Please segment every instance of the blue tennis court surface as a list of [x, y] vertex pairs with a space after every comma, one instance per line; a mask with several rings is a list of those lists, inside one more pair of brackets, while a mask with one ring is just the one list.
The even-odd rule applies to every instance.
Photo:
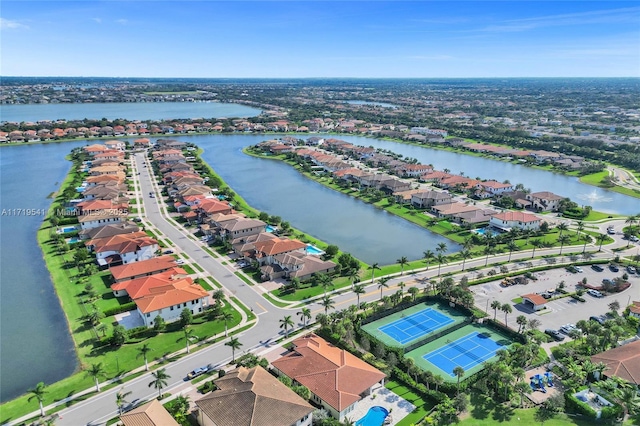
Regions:
[[504, 347], [485, 335], [477, 332], [474, 332], [447, 344], [446, 345], [423, 356], [423, 358], [450, 375], [454, 377], [453, 371], [455, 367], [460, 366], [466, 371], [494, 357], [497, 351], [504, 348]]
[[386, 334], [396, 341], [403, 345], [418, 338], [423, 336], [454, 322], [454, 319], [432, 308], [428, 308], [397, 320], [393, 322], [378, 328], [378, 330]]

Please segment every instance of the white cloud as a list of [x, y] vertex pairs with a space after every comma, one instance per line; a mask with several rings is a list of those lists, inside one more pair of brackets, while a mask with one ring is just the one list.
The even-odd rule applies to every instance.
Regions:
[[16, 21], [9, 20], [4, 18], [0, 18], [0, 29], [5, 30], [25, 29], [29, 29], [29, 27]]
[[128, 24], [128, 20], [126, 19], [119, 19], [115, 21], [117, 22], [116, 23], [120, 24], [121, 25], [126, 25]]

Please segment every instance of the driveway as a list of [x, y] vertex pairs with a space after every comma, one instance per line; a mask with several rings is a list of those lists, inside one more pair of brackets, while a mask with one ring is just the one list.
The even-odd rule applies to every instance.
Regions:
[[[538, 278], [537, 282], [530, 280], [528, 284], [505, 287], [500, 286], [501, 279], [472, 287], [476, 305], [487, 312], [492, 318], [494, 313], [490, 306], [492, 300], [497, 300], [502, 304], [507, 303], [512, 306], [514, 312], [507, 316], [507, 323], [513, 328], [517, 328], [516, 317], [524, 314], [528, 319], [537, 318], [541, 323], [541, 330], [548, 328], [556, 329], [567, 323], [575, 323], [580, 320], [586, 320], [592, 315], [603, 315], [609, 311], [608, 305], [612, 302], [617, 300], [620, 304], [622, 310], [634, 300], [640, 300], [640, 275], [630, 275], [629, 280], [632, 286], [623, 292], [615, 294], [609, 294], [602, 298], [595, 298], [585, 293], [583, 298], [587, 301], [583, 303], [568, 297], [547, 302], [546, 309], [536, 312], [529, 308], [512, 301], [528, 293], [539, 293], [555, 289], [561, 281], [565, 281], [565, 289], [570, 292], [575, 292], [577, 283], [586, 277], [588, 283], [595, 285], [601, 284], [603, 278], [612, 278], [622, 275], [622, 270], [615, 274], [606, 269], [602, 272], [597, 272], [588, 267], [583, 267], [583, 273], [571, 273], [562, 268], [538, 272], [534, 274]], [[498, 309], [497, 320], [504, 321], [505, 315]]]

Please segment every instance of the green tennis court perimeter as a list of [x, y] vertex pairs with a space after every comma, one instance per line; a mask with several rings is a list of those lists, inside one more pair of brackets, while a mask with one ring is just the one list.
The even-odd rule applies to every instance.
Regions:
[[[411, 307], [376, 320], [362, 326], [363, 330], [388, 346], [399, 347], [403, 347], [415, 341], [440, 332], [463, 322], [465, 318], [464, 314], [445, 305], [437, 302], [424, 302]], [[412, 317], [420, 316], [421, 311], [424, 315], [418, 321], [424, 321], [424, 324], [414, 325], [415, 321], [404, 321]]]
[[[443, 377], [445, 381], [452, 382], [458, 381], [455, 376], [451, 376], [449, 371], [443, 371], [437, 366], [426, 360], [424, 356], [442, 348], [472, 333], [481, 333], [492, 340], [505, 349], [514, 342], [505, 335], [489, 327], [478, 324], [470, 324], [462, 327], [414, 350], [406, 354], [405, 357], [412, 358], [417, 366], [423, 370], [432, 372]], [[465, 371], [465, 377], [472, 375], [484, 368], [484, 362], [476, 365]], [[489, 363], [495, 356], [485, 360]]]

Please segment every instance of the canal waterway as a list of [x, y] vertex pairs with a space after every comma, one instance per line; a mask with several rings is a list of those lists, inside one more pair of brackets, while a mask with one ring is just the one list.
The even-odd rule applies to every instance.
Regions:
[[230, 103], [206, 102], [154, 102], [152, 103], [94, 103], [52, 104], [4, 105], [0, 105], [0, 121], [17, 122], [32, 122], [44, 120], [56, 120], [60, 119], [69, 120], [94, 119], [98, 120], [104, 118], [111, 120], [119, 119], [136, 120], [189, 119], [202, 118], [213, 118], [250, 117], [259, 115], [261, 110], [243, 105]]
[[530, 188], [532, 192], [549, 191], [567, 197], [579, 204], [592, 206], [594, 210], [615, 214], [632, 215], [640, 213], [640, 200], [626, 195], [600, 188], [580, 182], [578, 178], [503, 161], [431, 148], [357, 136], [326, 136], [335, 137], [357, 145], [386, 149], [406, 157], [415, 158], [422, 164], [432, 164], [436, 170], [448, 169], [453, 173], [457, 174], [461, 172], [466, 176], [474, 178], [479, 177], [483, 179], [494, 179], [501, 182], [507, 180], [514, 184], [522, 183], [525, 188]]
[[83, 145], [87, 142], [65, 143], [15, 146], [0, 149], [0, 230], [0, 334], [2, 340], [0, 346], [0, 401], [5, 401], [18, 396], [41, 381], [49, 384], [69, 376], [77, 366], [77, 359], [64, 314], [58, 300], [36, 239], [36, 233], [42, 222], [43, 214], [50, 206], [52, 200], [46, 197], [57, 190], [72, 165], [64, 158], [74, 147]]

